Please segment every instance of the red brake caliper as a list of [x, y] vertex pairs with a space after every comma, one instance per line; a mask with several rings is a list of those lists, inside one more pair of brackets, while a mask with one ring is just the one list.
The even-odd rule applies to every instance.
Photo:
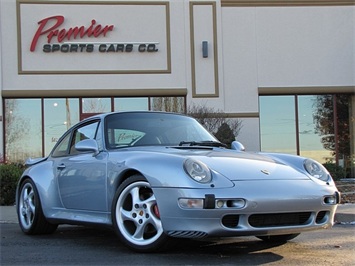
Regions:
[[160, 217], [160, 215], [159, 210], [157, 205], [154, 205], [153, 208], [154, 213], [159, 219]]

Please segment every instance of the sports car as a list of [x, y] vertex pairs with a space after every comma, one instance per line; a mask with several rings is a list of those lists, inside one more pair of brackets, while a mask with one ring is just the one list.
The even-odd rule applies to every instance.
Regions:
[[286, 154], [246, 152], [242, 144], [236, 141], [231, 144], [231, 148], [220, 142], [193, 118], [182, 114], [148, 111], [144, 112], [118, 112], [102, 114], [85, 119], [68, 130], [60, 139], [47, 157], [27, 160], [27, 168], [19, 180], [16, 196], [16, 202], [19, 224], [23, 232], [30, 235], [54, 233], [59, 224], [99, 225], [110, 226], [124, 244], [135, 251], [150, 252], [159, 250], [175, 238], [191, 238], [254, 236], [266, 241], [287, 241], [306, 231], [329, 228], [333, 225], [334, 217], [340, 195], [331, 176], [321, 164], [311, 159]]

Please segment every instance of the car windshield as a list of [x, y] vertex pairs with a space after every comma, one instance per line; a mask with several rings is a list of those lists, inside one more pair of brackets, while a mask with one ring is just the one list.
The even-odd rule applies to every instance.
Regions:
[[149, 112], [131, 112], [127, 113], [117, 113], [107, 116], [105, 120], [105, 131], [106, 147], [109, 149], [121, 148], [131, 146], [142, 146], [153, 145], [174, 146], [184, 145], [191, 146], [196, 145], [217, 146], [219, 142], [201, 125], [194, 119], [183, 115], [169, 113]]

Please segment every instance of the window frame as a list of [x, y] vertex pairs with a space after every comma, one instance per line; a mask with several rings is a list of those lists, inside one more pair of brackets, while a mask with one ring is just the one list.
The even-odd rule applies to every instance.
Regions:
[[[71, 153], [76, 143], [80, 141], [76, 142], [75, 139], [76, 133], [77, 133], [79, 129], [87, 126], [90, 125], [97, 123], [93, 138], [95, 141], [100, 127], [100, 119], [92, 119], [94, 120], [86, 121], [71, 129], [58, 140], [58, 142], [53, 149], [50, 154], [51, 157], [56, 158], [64, 157], [69, 156], [73, 156], [85, 153], [87, 152], [82, 152], [76, 151], [75, 153]], [[56, 150], [62, 143], [66, 138], [69, 134], [69, 140], [66, 148], [66, 152], [65, 155], [59, 156], [53, 154], [57, 151]]]

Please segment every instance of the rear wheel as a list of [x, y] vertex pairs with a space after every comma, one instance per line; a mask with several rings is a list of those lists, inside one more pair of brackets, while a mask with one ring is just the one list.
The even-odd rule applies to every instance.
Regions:
[[269, 242], [286, 242], [295, 238], [300, 234], [298, 233], [294, 234], [290, 234], [280, 235], [260, 236], [258, 236], [256, 237], [264, 241]]
[[113, 223], [115, 231], [125, 245], [136, 251], [147, 252], [156, 251], [163, 247], [169, 237], [163, 232], [162, 221], [161, 223], [157, 202], [150, 185], [142, 175], [133, 175], [122, 183], [119, 187], [115, 195], [112, 208]]
[[58, 225], [55, 225], [48, 222], [43, 214], [41, 203], [39, 197], [38, 192], [35, 185], [31, 179], [25, 179], [22, 183], [20, 187], [20, 191], [18, 200], [17, 211], [18, 216], [19, 224], [23, 232], [27, 234], [46, 234], [53, 233], [56, 229]]

